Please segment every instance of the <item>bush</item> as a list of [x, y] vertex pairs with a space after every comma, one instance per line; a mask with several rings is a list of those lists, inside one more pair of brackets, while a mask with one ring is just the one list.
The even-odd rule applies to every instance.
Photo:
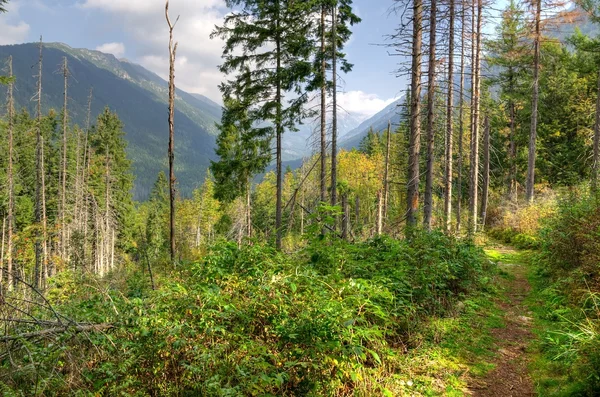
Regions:
[[[383, 237], [353, 245], [338, 240], [316, 239], [297, 255], [285, 255], [263, 245], [239, 247], [230, 243], [220, 243], [214, 246], [203, 261], [186, 267], [179, 276], [165, 283], [160, 290], [124, 296], [115, 291], [108, 293], [82, 293], [85, 299], [74, 298], [61, 304], [64, 312], [75, 313], [81, 321], [112, 322], [118, 327], [113, 332], [28, 345], [29, 356], [36, 360], [36, 372], [12, 372], [5, 388], [30, 393], [43, 382], [47, 395], [83, 394], [126, 395], [191, 395], [224, 396], [279, 395], [285, 396], [316, 395], [348, 395], [353, 391], [365, 395], [393, 393], [383, 389], [381, 378], [400, 370], [395, 365], [396, 345], [427, 316], [444, 314], [451, 304], [468, 293], [487, 286], [489, 269], [480, 249], [471, 244], [435, 232], [418, 234], [410, 243]], [[15, 371], [5, 361], [3, 371]]]
[[574, 198], [570, 197], [560, 201], [556, 215], [547, 221], [541, 232], [541, 251], [538, 257], [539, 273], [547, 283], [545, 290], [547, 309], [546, 319], [553, 322], [558, 330], [547, 334], [545, 342], [546, 355], [562, 364], [568, 374], [573, 394], [587, 396], [596, 396], [600, 386], [600, 199], [594, 197]]

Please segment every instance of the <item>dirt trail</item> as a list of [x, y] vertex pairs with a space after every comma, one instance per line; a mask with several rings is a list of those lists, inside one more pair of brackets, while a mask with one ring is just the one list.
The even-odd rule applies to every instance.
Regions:
[[[506, 327], [493, 329], [492, 333], [498, 353], [492, 362], [496, 367], [483, 378], [473, 379], [469, 387], [470, 395], [478, 397], [512, 397], [531, 396], [535, 395], [533, 383], [527, 372], [527, 364], [526, 349], [529, 342], [533, 337], [531, 330], [533, 321], [524, 302], [531, 289], [527, 277], [527, 269], [523, 264], [517, 263], [499, 263], [501, 269], [509, 273], [511, 277], [502, 281], [506, 300], [498, 302], [504, 313]], [[499, 251], [504, 254], [514, 254], [514, 251], [504, 248]]]

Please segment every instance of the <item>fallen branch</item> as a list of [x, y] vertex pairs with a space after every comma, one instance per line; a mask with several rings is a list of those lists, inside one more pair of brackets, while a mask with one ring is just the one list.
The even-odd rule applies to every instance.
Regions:
[[63, 332], [72, 331], [77, 333], [86, 332], [103, 332], [114, 328], [113, 324], [104, 323], [106, 324], [93, 324], [69, 326], [59, 326], [38, 331], [25, 333], [12, 336], [8, 336], [0, 337], [0, 342], [5, 342], [16, 341], [25, 339], [26, 340], [42, 337]]

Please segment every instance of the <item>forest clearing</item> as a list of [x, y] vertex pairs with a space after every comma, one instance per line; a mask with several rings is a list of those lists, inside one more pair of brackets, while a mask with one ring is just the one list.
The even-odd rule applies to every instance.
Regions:
[[[495, 3], [489, 0], [243, 0], [58, 1], [54, 3], [0, 0], [0, 393], [8, 396], [600, 396], [600, 3], [596, 0], [513, 0]], [[32, 27], [47, 30], [52, 40], [66, 37], [83, 49], [33, 36]]]

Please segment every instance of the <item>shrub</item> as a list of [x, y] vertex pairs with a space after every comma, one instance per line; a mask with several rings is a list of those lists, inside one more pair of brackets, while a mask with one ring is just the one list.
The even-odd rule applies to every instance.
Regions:
[[11, 357], [24, 362], [34, 357], [36, 371], [16, 370], [6, 360], [2, 371], [13, 371], [4, 388], [32, 393], [43, 382], [47, 395], [85, 394], [124, 395], [190, 395], [225, 396], [278, 395], [285, 396], [324, 395], [347, 395], [354, 390], [365, 395], [384, 394], [379, 388], [381, 376], [393, 376], [396, 351], [392, 348], [425, 317], [433, 314], [442, 315], [453, 302], [470, 292], [487, 285], [489, 269], [480, 250], [471, 244], [435, 232], [418, 234], [409, 242], [382, 237], [352, 245], [342, 241], [316, 238], [296, 255], [284, 254], [259, 244], [238, 248], [235, 244], [224, 242], [216, 244], [201, 262], [187, 266], [157, 291], [138, 292], [139, 283], [132, 283], [130, 296], [115, 291], [94, 293], [88, 290], [68, 301], [60, 301], [62, 311], [72, 313], [81, 321], [110, 322], [117, 326], [110, 334], [93, 334], [85, 337], [67, 336], [63, 339], [27, 345], [28, 355]]

